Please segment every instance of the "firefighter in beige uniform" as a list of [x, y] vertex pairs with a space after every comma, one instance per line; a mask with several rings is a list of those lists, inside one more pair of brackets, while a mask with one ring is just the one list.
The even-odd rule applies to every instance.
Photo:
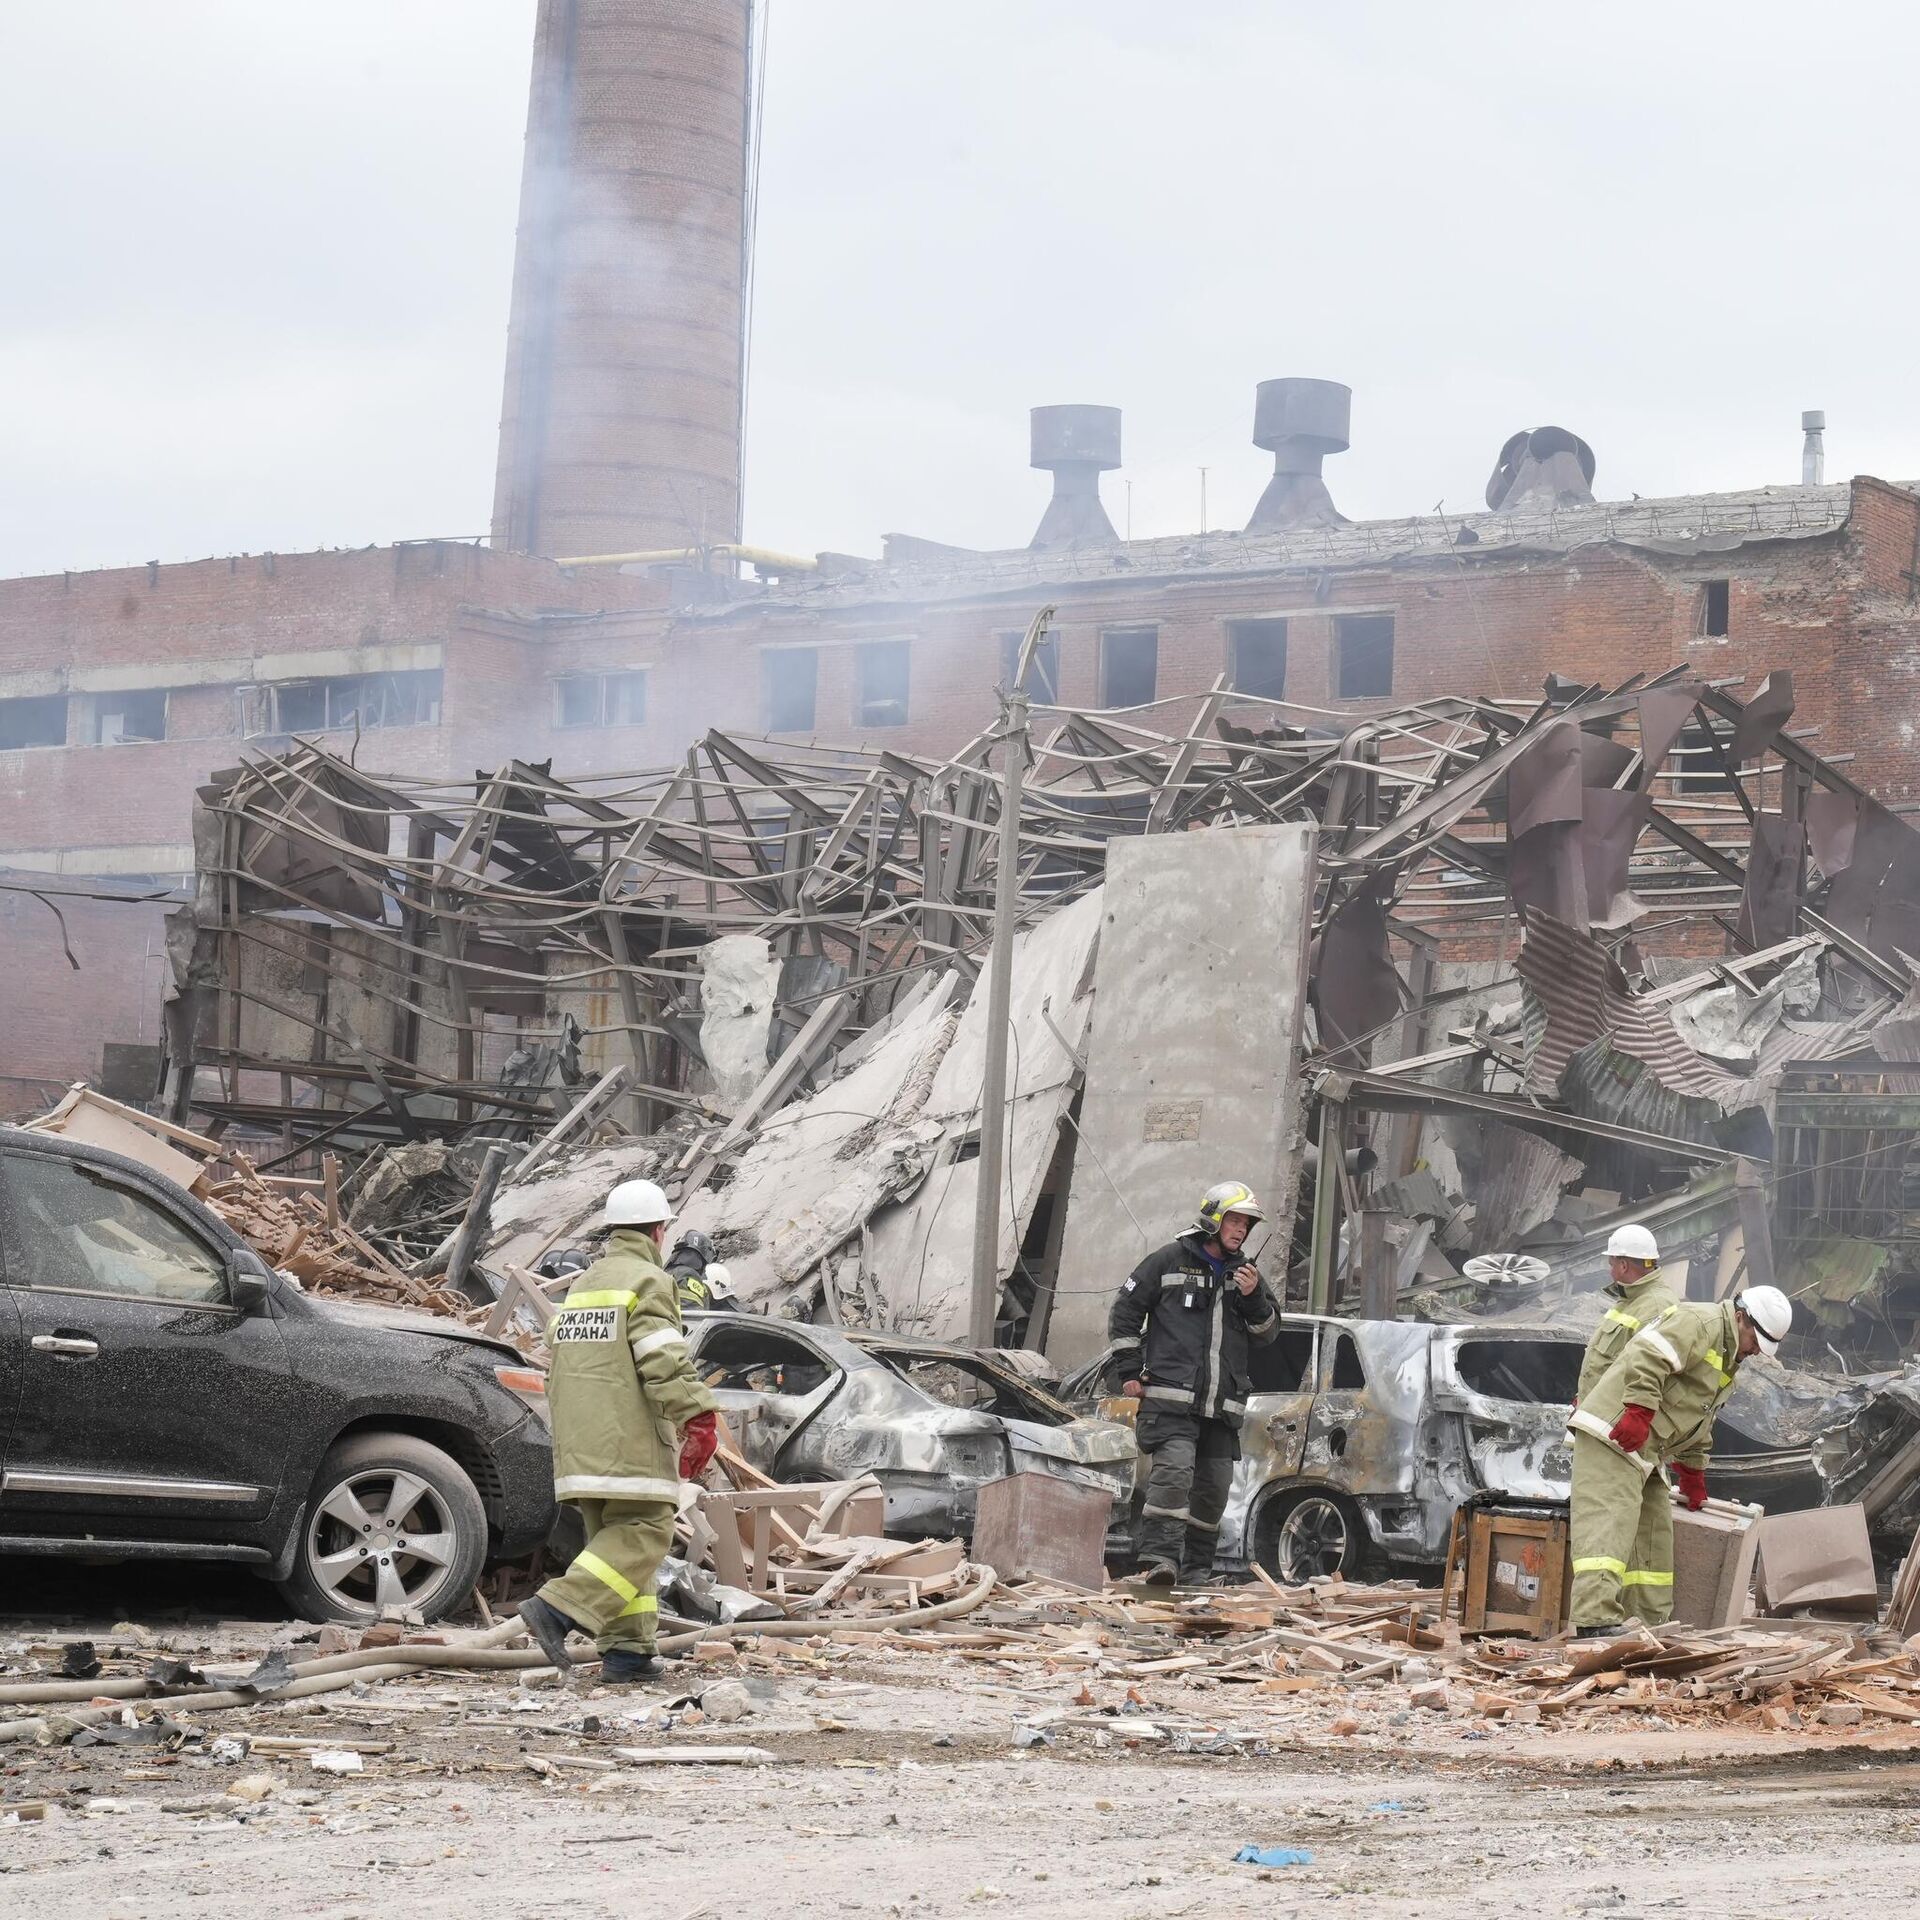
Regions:
[[[1585, 1399], [1635, 1333], [1657, 1320], [1678, 1299], [1659, 1274], [1657, 1242], [1645, 1226], [1627, 1225], [1616, 1229], [1607, 1243], [1610, 1279], [1604, 1293], [1611, 1303], [1585, 1348], [1579, 1375], [1575, 1407]], [[1670, 1502], [1654, 1501], [1645, 1505], [1645, 1538], [1637, 1531], [1624, 1578], [1624, 1608], [1653, 1625], [1670, 1616], [1671, 1592], [1672, 1527]]]
[[[1698, 1510], [1707, 1497], [1705, 1472], [1717, 1410], [1732, 1391], [1738, 1365], [1754, 1352], [1774, 1353], [1792, 1325], [1791, 1303], [1776, 1287], [1754, 1287], [1723, 1303], [1677, 1303], [1634, 1334], [1573, 1411], [1572, 1621], [1582, 1633], [1605, 1633], [1621, 1625], [1629, 1590], [1641, 1588], [1634, 1611], [1654, 1625], [1672, 1614], [1671, 1492], [1663, 1470], [1669, 1466], [1688, 1508]], [[1660, 1552], [1655, 1534], [1664, 1527], [1665, 1552]]]
[[553, 1431], [556, 1497], [580, 1508], [589, 1542], [564, 1573], [520, 1606], [519, 1615], [557, 1668], [570, 1665], [565, 1636], [574, 1629], [593, 1634], [602, 1655], [602, 1678], [611, 1682], [646, 1678], [656, 1670], [657, 1574], [671, 1544], [681, 1480], [697, 1478], [717, 1448], [716, 1402], [692, 1368], [661, 1246], [672, 1211], [658, 1185], [641, 1180], [622, 1183], [608, 1196], [603, 1223], [610, 1233], [603, 1255], [577, 1276], [547, 1335], [551, 1358], [548, 1389]]

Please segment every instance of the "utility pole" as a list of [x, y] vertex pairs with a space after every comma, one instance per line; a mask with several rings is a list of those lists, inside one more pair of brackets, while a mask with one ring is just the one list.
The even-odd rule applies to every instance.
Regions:
[[1207, 482], [1208, 468], [1201, 465], [1198, 469], [1200, 488], [1200, 531], [1204, 534], [1208, 529], [1207, 496]]
[[977, 1349], [993, 1347], [999, 1290], [998, 1249], [1008, 1113], [1006, 1079], [1013, 946], [1019, 881], [1021, 793], [1029, 751], [1029, 705], [1024, 680], [1055, 610], [1050, 604], [1034, 615], [1018, 651], [1009, 688], [1001, 690], [1003, 761], [999, 847], [988, 990], [968, 1342]]

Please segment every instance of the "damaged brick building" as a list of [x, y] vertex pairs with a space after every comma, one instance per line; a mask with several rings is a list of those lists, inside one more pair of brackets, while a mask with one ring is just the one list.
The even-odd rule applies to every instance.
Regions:
[[1920, 785], [1920, 492], [1867, 477], [1662, 500], [1595, 501], [1593, 454], [1557, 428], [1515, 436], [1500, 450], [1484, 513], [1347, 522], [1320, 470], [1349, 440], [1347, 390], [1325, 381], [1266, 381], [1255, 396], [1254, 440], [1276, 454], [1276, 477], [1242, 531], [1119, 541], [1098, 502], [1099, 474], [1121, 464], [1120, 415], [1108, 407], [1037, 408], [1031, 454], [1057, 488], [1031, 547], [985, 554], [890, 534], [879, 559], [795, 557], [738, 546], [743, 288], [751, 242], [750, 7], [742, 0], [664, 7], [544, 0], [539, 17], [491, 543], [409, 542], [361, 551], [243, 556], [0, 582], [0, 924], [10, 962], [0, 979], [0, 1111], [31, 1112], [81, 1076], [144, 1099], [163, 982], [163, 903], [193, 866], [188, 827], [195, 788], [249, 747], [315, 737], [372, 772], [456, 776], [518, 757], [570, 774], [673, 764], [710, 728], [943, 753], [987, 725], [1018, 634], [1044, 602], [1059, 613], [1030, 685], [1036, 701], [1121, 709], [1163, 703], [1154, 724], [1176, 730], [1220, 679], [1249, 699], [1284, 702], [1289, 723], [1339, 733], [1344, 717], [1462, 689], [1527, 703], [1550, 672], [1608, 684], [1678, 666], [1749, 692], [1772, 670], [1793, 673], [1796, 731], [1895, 807]]

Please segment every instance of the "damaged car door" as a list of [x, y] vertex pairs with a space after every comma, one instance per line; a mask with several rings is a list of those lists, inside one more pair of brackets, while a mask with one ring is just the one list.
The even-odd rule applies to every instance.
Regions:
[[291, 1368], [281, 1330], [263, 1303], [243, 1300], [229, 1251], [209, 1241], [133, 1179], [57, 1156], [12, 1150], [0, 1154], [0, 1270], [21, 1320], [19, 1402], [0, 1486], [0, 1528], [11, 1534], [139, 1539], [162, 1521], [167, 1537], [230, 1542], [235, 1524], [260, 1519], [278, 1494], [288, 1445]]
[[835, 1393], [845, 1375], [805, 1339], [756, 1317], [741, 1315], [689, 1315], [687, 1331], [695, 1369], [712, 1390], [741, 1454], [757, 1469], [775, 1478], [792, 1478], [791, 1445]]

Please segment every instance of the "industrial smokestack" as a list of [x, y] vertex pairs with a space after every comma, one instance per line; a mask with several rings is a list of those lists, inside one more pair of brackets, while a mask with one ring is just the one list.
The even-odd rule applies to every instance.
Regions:
[[749, 0], [540, 0], [537, 16], [492, 532], [494, 545], [563, 557], [737, 541], [739, 527], [749, 105]]
[[1351, 389], [1337, 382], [1304, 378], [1262, 381], [1257, 388], [1253, 443], [1275, 454], [1275, 470], [1246, 527], [1247, 532], [1268, 532], [1300, 527], [1328, 527], [1349, 524], [1334, 506], [1321, 474], [1324, 456], [1344, 451], [1349, 447]]
[[1824, 440], [1825, 416], [1823, 410], [1803, 410], [1801, 421], [1804, 436], [1802, 459], [1802, 485], [1817, 486], [1824, 484]]
[[1597, 467], [1591, 448], [1581, 438], [1562, 428], [1549, 426], [1512, 435], [1502, 448], [1484, 497], [1490, 510], [1511, 511], [1523, 506], [1548, 507], [1593, 503], [1592, 481]]
[[1053, 405], [1030, 410], [1030, 466], [1054, 473], [1054, 492], [1031, 543], [1031, 550], [1055, 549], [1096, 542], [1111, 542], [1118, 538], [1099, 498], [1099, 474], [1121, 466], [1121, 413], [1119, 408], [1094, 405]]

